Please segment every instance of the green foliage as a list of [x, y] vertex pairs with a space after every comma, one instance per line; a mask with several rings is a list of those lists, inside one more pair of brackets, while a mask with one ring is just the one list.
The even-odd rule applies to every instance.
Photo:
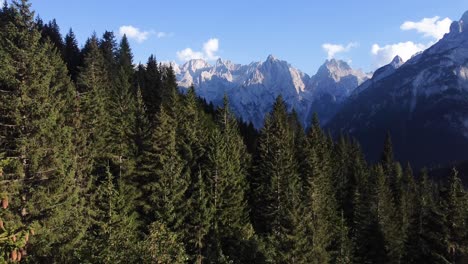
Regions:
[[295, 150], [293, 134], [288, 126], [288, 118], [286, 108], [282, 98], [278, 97], [273, 107], [271, 115], [266, 118], [265, 125], [261, 132], [259, 142], [258, 157], [256, 167], [256, 172], [258, 179], [255, 180], [254, 190], [256, 197], [257, 211], [256, 228], [258, 232], [263, 233], [267, 242], [268, 258], [277, 263], [287, 263], [300, 256], [295, 255], [297, 246], [300, 239], [299, 234], [297, 231], [301, 216], [300, 199], [301, 182], [297, 170], [297, 164], [295, 160]]
[[131, 49], [126, 35], [118, 45], [113, 33], [106, 31], [100, 40], [93, 34], [81, 51], [71, 29], [63, 42], [55, 19], [45, 25], [39, 18], [35, 20], [28, 1], [20, 0], [0, 9], [0, 206], [0, 263], [6, 263], [21, 255], [22, 261], [34, 263], [463, 263], [468, 254], [468, 197], [455, 170], [446, 183], [435, 184], [424, 170], [416, 182], [410, 164], [403, 169], [394, 158], [390, 135], [386, 138], [380, 163], [369, 167], [357, 141], [343, 135], [336, 142], [322, 131], [318, 117], [314, 117], [311, 127], [306, 134], [295, 112], [289, 113], [282, 98], [278, 97], [259, 134], [251, 125], [235, 120], [226, 96], [223, 105], [216, 112], [214, 103], [198, 98], [193, 86], [185, 94], [179, 93], [174, 68], [159, 65], [152, 55], [146, 65], [134, 68]]
[[78, 73], [79, 71], [79, 67], [82, 66], [82, 59], [76, 38], [76, 37], [74, 33], [71, 28], [65, 37], [65, 40], [63, 54], [64, 60], [67, 66], [70, 75], [72, 80], [76, 83]]
[[90, 213], [91, 221], [90, 227], [84, 240], [85, 244], [82, 254], [85, 259], [91, 263], [137, 263], [139, 247], [137, 249], [138, 235], [136, 219], [136, 214], [132, 209], [132, 203], [126, 198], [127, 188], [118, 178], [112, 175], [108, 167], [103, 179], [94, 183], [96, 187], [91, 200], [92, 212]]
[[178, 236], [174, 233], [168, 230], [166, 226], [159, 222], [155, 222], [150, 225], [149, 234], [145, 241], [142, 244], [142, 255], [143, 263], [173, 264], [178, 264], [187, 263], [188, 257], [184, 250], [184, 247]]
[[209, 140], [209, 144], [207, 152], [207, 175], [210, 192], [210, 202], [214, 209], [214, 214], [212, 226], [212, 235], [215, 241], [210, 247], [217, 259], [226, 254], [230, 259], [235, 259], [238, 249], [242, 248], [243, 244], [252, 237], [253, 231], [249, 220], [246, 196], [247, 184], [246, 178], [247, 172], [247, 167], [250, 161], [241, 137], [238, 131], [237, 122], [229, 109], [229, 104], [225, 96], [223, 108], [219, 109], [218, 118], [218, 123], [221, 130], [214, 130]]
[[188, 212], [187, 203], [185, 197], [190, 180], [189, 175], [183, 173], [184, 162], [180, 157], [177, 151], [176, 144], [176, 133], [177, 125], [174, 118], [169, 115], [163, 106], [157, 117], [157, 124], [152, 137], [152, 145], [149, 159], [151, 170], [146, 183], [142, 188], [147, 203], [145, 209], [148, 214], [148, 220], [152, 221], [156, 220], [165, 224], [171, 231], [181, 232], [185, 220], [185, 216]]

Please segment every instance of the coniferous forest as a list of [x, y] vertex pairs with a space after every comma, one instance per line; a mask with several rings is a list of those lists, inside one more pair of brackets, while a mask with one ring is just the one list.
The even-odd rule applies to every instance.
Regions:
[[91, 35], [81, 49], [72, 30], [63, 38], [56, 21], [44, 22], [36, 16], [27, 0], [15, 0], [0, 10], [0, 231], [0, 263], [352, 263], [468, 263], [468, 196], [455, 168], [442, 182], [431, 180], [427, 170], [413, 172], [411, 164], [401, 164], [394, 159], [390, 134], [386, 137], [380, 163], [368, 164], [357, 142], [345, 135], [335, 139], [321, 129], [317, 117], [307, 130], [303, 128], [294, 113], [288, 113], [284, 101], [279, 97], [260, 131], [234, 117], [226, 98], [222, 107], [216, 107], [197, 97], [194, 87], [183, 93], [179, 92], [173, 68], [160, 64], [152, 54], [145, 65], [134, 65], [131, 48], [125, 35], [120, 41], [110, 32]]

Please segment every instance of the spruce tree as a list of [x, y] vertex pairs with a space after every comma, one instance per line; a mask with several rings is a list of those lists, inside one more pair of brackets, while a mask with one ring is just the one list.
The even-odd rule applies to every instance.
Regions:
[[192, 184], [190, 197], [188, 201], [191, 215], [186, 219], [185, 228], [184, 240], [189, 259], [191, 263], [201, 264], [206, 262], [207, 254], [207, 245], [209, 240], [208, 235], [210, 231], [210, 227], [213, 220], [214, 210], [213, 206], [210, 204], [209, 193], [207, 186], [206, 180], [200, 168], [195, 180]]
[[187, 263], [188, 257], [186, 253], [183, 245], [180, 239], [176, 234], [172, 232], [163, 224], [159, 222], [155, 222], [150, 225], [149, 230], [149, 234], [146, 239], [142, 244], [142, 263], [167, 263], [180, 264]]
[[132, 173], [128, 183], [134, 187], [132, 188], [136, 191], [134, 194], [135, 206], [139, 214], [139, 221], [145, 223], [145, 213], [146, 197], [142, 196], [142, 186], [147, 183], [147, 180], [151, 172], [151, 168], [148, 164], [152, 165], [155, 160], [148, 159], [151, 148], [152, 142], [151, 143], [152, 130], [146, 114], [146, 108], [143, 101], [141, 91], [137, 86], [134, 110], [132, 114], [133, 115], [132, 122], [130, 129], [129, 136], [132, 140], [132, 144], [130, 144], [129, 155], [131, 156], [128, 158], [134, 162], [134, 170]]
[[314, 263], [327, 263], [335, 261], [337, 250], [337, 242], [339, 238], [339, 226], [338, 205], [333, 187], [333, 180], [331, 167], [332, 163], [331, 156], [331, 149], [326, 137], [320, 127], [318, 118], [315, 114], [312, 126], [307, 136], [307, 159], [308, 173], [306, 177], [307, 181], [306, 196], [307, 206], [307, 210], [310, 214], [311, 223], [313, 228], [312, 247], [312, 257], [311, 261]]
[[397, 209], [390, 185], [389, 178], [385, 176], [383, 166], [377, 166], [375, 171], [377, 178], [377, 194], [378, 204], [377, 202], [379, 224], [385, 239], [385, 246], [387, 253], [390, 262], [395, 263], [399, 262], [401, 256], [402, 244], [401, 227], [399, 221], [399, 217]]
[[91, 224], [90, 229], [85, 239], [85, 248], [83, 251], [83, 257], [92, 263], [133, 263], [138, 260], [139, 250], [137, 246], [138, 239], [137, 222], [136, 215], [133, 209], [133, 205], [126, 197], [127, 187], [119, 178], [112, 175], [108, 166], [103, 179], [94, 182], [95, 190], [93, 193], [92, 202]]
[[154, 118], [159, 108], [161, 101], [160, 93], [162, 85], [161, 72], [155, 57], [151, 55], [148, 60], [146, 66], [143, 83], [141, 87], [144, 101], [147, 108], [148, 118], [153, 124]]
[[[109, 100], [108, 109], [110, 117], [110, 134], [109, 147], [111, 152], [112, 166], [112, 170], [117, 172], [119, 177], [125, 178], [124, 181], [128, 183], [133, 172], [135, 163], [136, 162], [132, 157], [131, 151], [134, 140], [132, 136], [132, 130], [134, 123], [136, 102], [135, 95], [131, 86], [132, 74], [132, 56], [130, 48], [127, 43], [121, 43], [121, 48], [117, 50], [116, 61], [117, 65], [112, 77], [112, 85], [109, 97], [113, 100]], [[110, 46], [113, 44], [106, 44], [105, 46]], [[112, 46], [107, 48], [112, 50]]]
[[86, 221], [82, 218], [84, 213], [80, 193], [80, 186], [76, 184], [76, 175], [77, 165], [74, 158], [72, 115], [74, 91], [65, 66], [59, 54], [49, 42], [40, 42], [41, 37], [33, 21], [34, 14], [30, 9], [28, 0], [14, 1], [6, 16], [2, 15], [0, 46], [0, 74], [1, 86], [0, 105], [2, 129], [1, 136], [2, 140], [0, 152], [5, 153], [5, 158], [15, 160], [5, 168], [3, 173], [20, 183], [17, 187], [22, 201], [12, 201], [13, 206], [18, 206], [23, 225], [34, 225], [39, 236], [32, 241], [29, 254], [33, 262], [71, 262], [75, 257], [73, 253], [75, 248], [79, 246], [81, 238], [86, 228]]
[[418, 192], [416, 184], [414, 178], [412, 169], [410, 165], [411, 164], [407, 164], [400, 183], [401, 185], [400, 209], [401, 215], [401, 232], [404, 237], [405, 242], [407, 240], [410, 226], [414, 220], [417, 214], [417, 198]]
[[79, 71], [79, 67], [82, 66], [82, 59], [76, 38], [76, 37], [74, 33], [71, 28], [65, 37], [64, 49], [63, 53], [65, 63], [66, 62], [68, 70], [72, 80], [75, 82], [77, 81], [77, 76]]
[[42, 41], [50, 41], [53, 45], [59, 54], [63, 55], [64, 46], [64, 42], [62, 36], [60, 32], [60, 29], [55, 19], [52, 20], [42, 26], [38, 25], [38, 29], [39, 29], [42, 35]]
[[276, 100], [271, 114], [266, 119], [264, 128], [262, 129], [259, 141], [259, 155], [256, 166], [256, 172], [258, 179], [255, 180], [254, 190], [257, 196], [256, 227], [259, 232], [264, 234], [268, 241], [267, 256], [272, 261], [278, 263], [289, 263], [298, 257], [295, 254], [299, 239], [297, 231], [298, 226], [294, 224], [300, 222], [296, 219], [301, 217], [299, 206], [301, 185], [299, 176], [297, 170], [297, 164], [295, 160], [295, 151], [293, 137], [288, 124], [288, 120], [285, 103], [280, 95]]
[[213, 131], [210, 137], [207, 153], [207, 173], [209, 186], [211, 193], [210, 197], [214, 210], [214, 214], [212, 226], [213, 232], [213, 249], [216, 258], [220, 258], [224, 254], [231, 259], [237, 258], [241, 258], [238, 252], [247, 241], [251, 238], [253, 234], [251, 226], [249, 222], [246, 196], [247, 184], [246, 180], [247, 168], [250, 161], [243, 142], [238, 130], [237, 122], [230, 110], [227, 97], [225, 95], [223, 108], [219, 109], [218, 118], [218, 123], [220, 128]]
[[357, 263], [385, 263], [386, 259], [384, 240], [379, 224], [377, 214], [373, 209], [373, 196], [369, 187], [370, 187], [368, 183], [362, 183], [354, 190], [353, 207], [353, 222], [351, 231], [353, 244], [354, 260]]
[[118, 64], [123, 70], [126, 76], [129, 78], [128, 80], [132, 85], [133, 75], [135, 71], [133, 65], [133, 56], [128, 40], [128, 39], [125, 34], [121, 39], [117, 53], [116, 59]]
[[347, 225], [344, 215], [343, 211], [341, 214], [340, 224], [339, 228], [340, 236], [337, 256], [336, 259], [336, 263], [343, 263], [341, 264], [350, 263], [354, 263], [353, 258], [353, 248], [354, 246], [350, 237], [349, 229]]
[[143, 195], [147, 201], [144, 209], [148, 216], [149, 221], [158, 221], [166, 225], [172, 231], [178, 233], [182, 233], [186, 214], [188, 213], [188, 206], [185, 198], [187, 189], [190, 182], [190, 175], [183, 173], [184, 162], [177, 151], [176, 138], [177, 125], [175, 119], [163, 107], [157, 116], [157, 121], [155, 129], [152, 136], [152, 143], [147, 166], [150, 170], [146, 182], [142, 187]]
[[80, 113], [82, 117], [81, 128], [84, 134], [84, 138], [82, 143], [87, 145], [84, 149], [89, 153], [83, 153], [83, 158], [91, 159], [91, 163], [98, 158], [108, 158], [109, 148], [108, 142], [109, 134], [109, 114], [107, 107], [109, 103], [108, 92], [111, 85], [103, 56], [98, 46], [98, 38], [94, 35], [87, 42], [84, 55], [84, 65], [80, 72], [77, 82], [77, 88], [80, 105]]
[[444, 203], [448, 226], [448, 242], [450, 258], [450, 261], [456, 263], [464, 257], [468, 257], [468, 228], [467, 224], [468, 208], [466, 192], [458, 175], [458, 171], [454, 168], [452, 174], [449, 178], [446, 194], [444, 198]]
[[106, 66], [108, 73], [111, 77], [114, 75], [116, 70], [118, 70], [117, 65], [117, 57], [116, 59], [117, 51], [117, 43], [113, 32], [107, 31], [105, 31], [101, 39], [98, 44], [104, 61], [104, 65]]

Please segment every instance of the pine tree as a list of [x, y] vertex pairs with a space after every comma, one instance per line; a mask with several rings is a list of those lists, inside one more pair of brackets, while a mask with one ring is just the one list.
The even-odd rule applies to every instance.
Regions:
[[151, 142], [152, 130], [146, 114], [146, 108], [143, 101], [141, 90], [137, 88], [136, 93], [135, 104], [130, 132], [129, 136], [132, 140], [132, 144], [130, 144], [129, 157], [134, 163], [134, 170], [129, 179], [128, 184], [132, 185], [134, 190], [137, 190], [134, 194], [135, 206], [139, 214], [139, 221], [145, 223], [145, 210], [146, 198], [142, 194], [142, 186], [146, 183], [150, 173], [151, 173], [151, 167], [147, 164], [153, 164], [154, 160], [148, 159], [152, 144]]
[[360, 150], [359, 146], [352, 143], [349, 138], [341, 135], [338, 141], [334, 146], [332, 160], [332, 175], [333, 175], [336, 188], [336, 199], [338, 203], [338, 209], [343, 211], [345, 219], [349, 222], [351, 222], [353, 209], [353, 200], [354, 190], [359, 181], [364, 177], [366, 166], [364, 159]]
[[339, 248], [336, 260], [336, 263], [343, 263], [341, 264], [350, 263], [354, 263], [353, 260], [353, 245], [352, 241], [349, 236], [349, 229], [346, 222], [343, 211], [341, 214], [340, 226], [339, 229], [340, 235], [339, 244]]
[[238, 252], [246, 241], [252, 238], [253, 232], [248, 217], [246, 194], [247, 184], [246, 180], [247, 168], [250, 161], [241, 137], [240, 136], [238, 130], [237, 122], [230, 110], [227, 97], [225, 95], [223, 108], [219, 109], [218, 118], [218, 123], [220, 127], [220, 131], [214, 130], [210, 138], [210, 142], [207, 152], [207, 169], [208, 181], [211, 193], [211, 202], [214, 208], [214, 215], [212, 224], [214, 245], [212, 250], [218, 259], [224, 254], [231, 259], [243, 257]]
[[103, 181], [98, 180], [94, 184], [96, 188], [92, 198], [92, 215], [91, 213], [92, 224], [85, 240], [86, 246], [82, 255], [87, 256], [86, 259], [93, 263], [131, 263], [137, 261], [138, 253], [137, 242], [138, 242], [136, 218], [132, 205], [126, 197], [126, 186], [116, 177], [111, 174], [109, 167], [107, 167]]
[[200, 169], [191, 189], [191, 194], [189, 200], [189, 206], [191, 215], [187, 219], [185, 223], [185, 228], [184, 241], [186, 246], [186, 250], [189, 256], [191, 263], [199, 264], [204, 263], [207, 256], [206, 249], [208, 242], [208, 235], [210, 230], [210, 226], [213, 220], [214, 208], [210, 204], [206, 181], [203, 176], [201, 169]]
[[101, 39], [98, 44], [103, 58], [105, 67], [106, 67], [110, 78], [115, 74], [118, 69], [117, 64], [117, 43], [113, 32], [107, 31], [105, 31]]
[[[131, 58], [132, 58], [131, 50], [127, 43], [121, 43], [121, 47], [117, 52], [117, 62], [116, 69], [112, 77], [112, 85], [111, 92], [109, 96], [113, 100], [109, 100], [108, 110], [110, 113], [110, 136], [109, 145], [111, 153], [111, 157], [113, 162], [112, 166], [112, 170], [117, 172], [119, 177], [128, 178], [133, 173], [135, 161], [132, 157], [131, 151], [134, 140], [132, 136], [132, 130], [135, 120], [135, 98], [131, 83], [133, 71]], [[123, 180], [128, 183], [130, 179]], [[106, 44], [105, 46], [110, 46], [113, 44]], [[112, 47], [106, 48], [112, 51]], [[126, 41], [125, 37], [122, 41]]]
[[60, 32], [60, 29], [55, 19], [52, 20], [42, 26], [38, 25], [38, 28], [42, 35], [42, 41], [50, 41], [56, 49], [58, 53], [62, 55], [63, 53], [64, 48], [64, 44], [62, 36]]
[[378, 217], [380, 226], [385, 240], [385, 246], [389, 260], [393, 263], [399, 262], [401, 255], [402, 240], [399, 220], [397, 212], [397, 207], [395, 203], [389, 181], [389, 178], [384, 175], [384, 170], [382, 166], [377, 166], [376, 170], [377, 180]]
[[124, 35], [121, 40], [117, 54], [116, 59], [118, 64], [123, 70], [125, 74], [128, 78], [128, 82], [132, 83], [133, 77], [134, 72], [135, 72], [133, 64], [133, 55], [129, 44], [126, 35]]
[[82, 65], [82, 59], [76, 38], [74, 33], [71, 28], [65, 37], [64, 49], [63, 53], [65, 63], [66, 62], [68, 70], [72, 80], [75, 82], [77, 81], [77, 77], [78, 75], [79, 69]]
[[161, 101], [160, 93], [162, 85], [161, 72], [155, 57], [152, 54], [147, 61], [146, 68], [144, 76], [143, 85], [141, 86], [143, 98], [147, 108], [148, 118], [152, 123], [154, 120], [154, 118], [159, 108]]
[[40, 34], [37, 30], [33, 21], [34, 14], [30, 9], [28, 0], [14, 1], [7, 15], [2, 15], [0, 34], [0, 58], [1, 62], [0, 75], [1, 84], [0, 107], [2, 128], [1, 133], [2, 142], [0, 151], [5, 153], [5, 158], [14, 160], [3, 172], [11, 178], [20, 182], [18, 191], [21, 195], [21, 202], [13, 201], [12, 205], [19, 206], [22, 224], [34, 225], [39, 236], [31, 243], [30, 254], [32, 261], [69, 262], [74, 258], [73, 250], [80, 245], [80, 239], [86, 228], [81, 201], [79, 187], [76, 183], [76, 173], [77, 165], [73, 156], [74, 148], [73, 142], [72, 113], [74, 91], [65, 66], [56, 50], [48, 42], [42, 43]]
[[450, 258], [450, 261], [456, 263], [462, 259], [462, 257], [468, 255], [468, 230], [467, 218], [468, 208], [466, 192], [458, 175], [458, 171], [454, 168], [448, 182], [448, 189], [444, 199], [445, 208], [448, 226], [448, 242]]
[[176, 138], [177, 125], [175, 120], [163, 107], [157, 116], [157, 120], [156, 127], [152, 136], [152, 145], [147, 166], [151, 169], [146, 182], [143, 186], [143, 196], [148, 201], [144, 209], [147, 212], [149, 221], [158, 221], [166, 225], [171, 231], [182, 234], [185, 217], [188, 212], [188, 206], [185, 198], [187, 189], [190, 182], [190, 175], [183, 173], [184, 162], [180, 157], [177, 151]]
[[331, 166], [331, 147], [321, 129], [317, 115], [315, 115], [312, 126], [307, 136], [307, 173], [306, 177], [307, 181], [306, 194], [307, 211], [309, 212], [313, 230], [311, 260], [314, 263], [327, 263], [335, 261], [337, 250], [337, 242], [339, 238], [339, 226], [338, 205], [333, 187], [333, 180]]
[[104, 60], [98, 46], [98, 40], [94, 34], [87, 42], [84, 55], [84, 66], [81, 70], [77, 82], [77, 87], [80, 105], [80, 113], [82, 116], [82, 125], [81, 129], [85, 135], [83, 144], [87, 145], [84, 149], [90, 153], [83, 153], [83, 157], [91, 159], [91, 163], [98, 158], [107, 158], [109, 151], [108, 147], [109, 129], [109, 113], [106, 109], [109, 103], [108, 92], [111, 85]]
[[258, 232], [265, 234], [268, 242], [268, 256], [273, 262], [282, 263], [294, 262], [297, 257], [294, 253], [300, 239], [295, 231], [298, 227], [294, 224], [299, 222], [296, 218], [301, 217], [299, 208], [301, 184], [299, 176], [297, 172], [297, 164], [294, 159], [295, 155], [294, 140], [288, 122], [286, 107], [281, 96], [276, 99], [271, 115], [266, 118], [265, 125], [261, 132], [259, 143], [259, 155], [256, 166], [256, 174], [258, 178], [255, 181], [254, 190], [257, 194], [257, 202], [258, 208], [256, 212], [256, 227]]
[[143, 249], [143, 263], [165, 263], [182, 264], [187, 262], [188, 258], [183, 245], [179, 238], [176, 234], [172, 232], [163, 224], [159, 222], [155, 222], [150, 225], [150, 229], [149, 234], [146, 240], [142, 243]]
[[355, 189], [353, 201], [353, 221], [351, 233], [352, 233], [352, 239], [354, 246], [354, 260], [357, 263], [385, 263], [386, 257], [384, 239], [380, 229], [377, 214], [373, 209], [373, 201], [369, 183], [362, 183]]
[[424, 169], [417, 188], [418, 194], [414, 202], [416, 211], [414, 215], [410, 220], [410, 225], [408, 226], [406, 239], [404, 244], [402, 262], [407, 263], [449, 263], [448, 244], [449, 233], [448, 233], [446, 220], [435, 200], [434, 195], [434, 187], [428, 178], [427, 171]]
[[168, 104], [172, 103], [172, 100], [173, 94], [178, 92], [178, 86], [176, 76], [173, 68], [171, 64], [169, 67], [163, 67], [161, 71], [162, 71], [162, 83], [161, 100], [161, 104]]
[[401, 222], [401, 232], [404, 237], [405, 242], [408, 237], [409, 228], [417, 214], [417, 198], [418, 192], [416, 184], [414, 180], [413, 172], [410, 164], [407, 164], [401, 180], [401, 195], [400, 202]]

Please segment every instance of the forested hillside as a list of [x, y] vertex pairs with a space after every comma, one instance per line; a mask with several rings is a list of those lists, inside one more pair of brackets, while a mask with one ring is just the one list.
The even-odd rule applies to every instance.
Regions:
[[308, 132], [304, 130], [295, 113], [288, 113], [282, 98], [278, 97], [261, 130], [237, 120], [230, 110], [227, 96], [222, 107], [216, 109], [197, 97], [192, 87], [186, 94], [179, 93], [173, 68], [160, 65], [152, 54], [145, 65], [133, 65], [131, 48], [126, 37], [117, 39], [112, 32], [105, 32], [101, 37], [93, 34], [81, 49], [71, 29], [63, 39], [56, 21], [46, 23], [37, 18], [27, 0], [18, 0], [0, 10], [0, 243], [0, 263], [365, 263], [468, 263], [468, 197], [455, 169], [446, 175], [446, 181], [432, 182], [425, 170], [414, 174], [410, 164], [401, 164], [394, 160], [390, 134], [386, 139], [380, 162], [368, 165], [358, 143], [345, 135], [335, 140], [322, 130], [316, 117]]

